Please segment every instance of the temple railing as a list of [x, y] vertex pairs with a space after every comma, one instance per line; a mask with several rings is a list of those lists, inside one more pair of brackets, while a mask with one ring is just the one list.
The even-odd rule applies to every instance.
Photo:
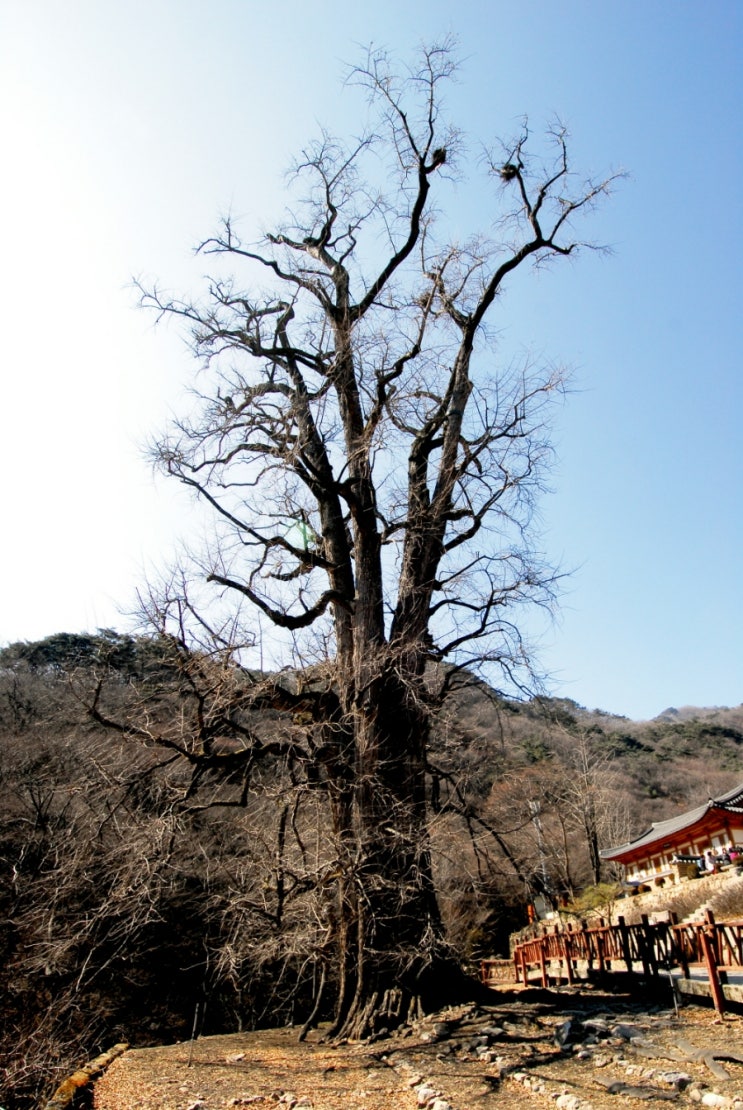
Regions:
[[[621, 916], [615, 925], [602, 919], [595, 925], [571, 925], [543, 928], [540, 934], [515, 945], [512, 958], [512, 981], [528, 984], [530, 975], [536, 967], [541, 985], [549, 987], [550, 977], [565, 978], [571, 986], [578, 977], [578, 965], [583, 964], [589, 972], [607, 973], [619, 970], [654, 978], [677, 967], [688, 980], [691, 965], [699, 965], [705, 970], [715, 1006], [720, 1013], [725, 1009], [724, 985], [728, 972], [743, 968], [743, 922], [717, 922], [708, 910], [703, 921], [679, 923], [673, 916], [667, 922], [651, 922], [645, 914], [639, 924], [628, 925]], [[504, 981], [504, 960], [484, 960], [481, 964], [481, 979], [486, 985]]]

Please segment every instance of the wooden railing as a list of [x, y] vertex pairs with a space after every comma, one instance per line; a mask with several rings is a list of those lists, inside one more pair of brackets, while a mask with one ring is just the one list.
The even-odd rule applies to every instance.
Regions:
[[[518, 943], [513, 950], [513, 976], [516, 982], [528, 983], [530, 969], [538, 968], [542, 986], [549, 986], [550, 973], [558, 975], [572, 985], [577, 978], [578, 962], [585, 964], [589, 974], [593, 971], [600, 973], [622, 970], [635, 974], [641, 966], [644, 977], [657, 977], [660, 972], [680, 968], [685, 978], [689, 978], [690, 965], [702, 965], [706, 971], [714, 1004], [720, 1013], [726, 1008], [722, 986], [728, 969], [743, 968], [743, 922], [717, 923], [711, 911], [707, 911], [704, 921], [679, 924], [672, 916], [670, 921], [651, 923], [645, 914], [637, 925], [627, 925], [621, 916], [616, 924], [608, 924], [602, 919], [594, 926], [556, 926], [541, 931], [540, 935]], [[503, 981], [503, 961], [484, 960], [481, 965], [481, 977], [484, 984]]]

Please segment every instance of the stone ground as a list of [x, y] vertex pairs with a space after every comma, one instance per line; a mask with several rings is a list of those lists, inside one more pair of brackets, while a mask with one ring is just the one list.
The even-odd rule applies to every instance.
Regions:
[[613, 1110], [672, 1100], [678, 1107], [713, 1106], [743, 1110], [743, 1017], [729, 1014], [721, 1022], [711, 1009], [687, 1006], [677, 1013], [669, 999], [662, 1003], [563, 987], [560, 991], [529, 990], [494, 992], [492, 1006], [466, 1006], [444, 1011], [393, 1037], [370, 1044], [323, 1045], [320, 1031], [303, 1044], [297, 1043], [297, 1030], [274, 1030], [202, 1038], [195, 1042], [129, 1051], [113, 1062], [94, 1088], [95, 1110], [225, 1110], [242, 1107], [270, 1110], [457, 1110], [556, 1107], [560, 1110]]

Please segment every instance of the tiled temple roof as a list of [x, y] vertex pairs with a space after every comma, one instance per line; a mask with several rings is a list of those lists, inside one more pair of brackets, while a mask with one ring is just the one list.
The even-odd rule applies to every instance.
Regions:
[[651, 845], [696, 824], [710, 811], [714, 809], [743, 815], [743, 783], [728, 792], [676, 817], [652, 824], [650, 829], [635, 839], [617, 847], [605, 849], [600, 852], [601, 858], [609, 860], [628, 852]]

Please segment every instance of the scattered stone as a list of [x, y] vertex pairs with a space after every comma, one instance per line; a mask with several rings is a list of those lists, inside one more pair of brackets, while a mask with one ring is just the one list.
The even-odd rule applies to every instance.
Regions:
[[554, 1038], [554, 1042], [558, 1047], [562, 1047], [566, 1044], [571, 1033], [573, 1024], [572, 1019], [568, 1019], [568, 1020], [560, 1024], [555, 1031]]
[[703, 1061], [707, 1067], [717, 1079], [724, 1081], [728, 1080], [730, 1077], [729, 1073], [719, 1064], [716, 1062], [715, 1055], [717, 1054], [708, 1054], [703, 1055]]
[[608, 1035], [610, 1030], [609, 1024], [604, 1019], [589, 1019], [584, 1020], [583, 1024], [585, 1028], [596, 1033]]
[[435, 1022], [432, 1027], [432, 1032], [438, 1037], [443, 1038], [449, 1036], [452, 1031], [452, 1024], [449, 1022]]
[[458, 1046], [453, 1041], [447, 1041], [441, 1045], [441, 1049], [437, 1055], [439, 1059], [452, 1054], [456, 1051]]
[[655, 1087], [627, 1084], [621, 1081], [607, 1081], [599, 1080], [609, 1094], [626, 1096], [641, 1099], [656, 1099], [669, 1101], [674, 1100], [678, 1097], [679, 1091], [668, 1092]]
[[640, 1039], [644, 1036], [642, 1032], [637, 1026], [620, 1023], [613, 1026], [612, 1032], [614, 1033], [625, 1041], [631, 1041], [636, 1039]]
[[576, 1096], [566, 1092], [557, 1097], [555, 1105], [561, 1110], [580, 1110], [582, 1101]]
[[661, 1072], [657, 1073], [657, 1078], [681, 1091], [685, 1090], [692, 1082], [692, 1077], [686, 1073], [678, 1071], [671, 1071], [667, 1072]]
[[702, 1105], [710, 1107], [727, 1108], [732, 1108], [733, 1104], [733, 1100], [725, 1096], [719, 1094], [715, 1092], [710, 1091], [704, 1093], [701, 1098]]

